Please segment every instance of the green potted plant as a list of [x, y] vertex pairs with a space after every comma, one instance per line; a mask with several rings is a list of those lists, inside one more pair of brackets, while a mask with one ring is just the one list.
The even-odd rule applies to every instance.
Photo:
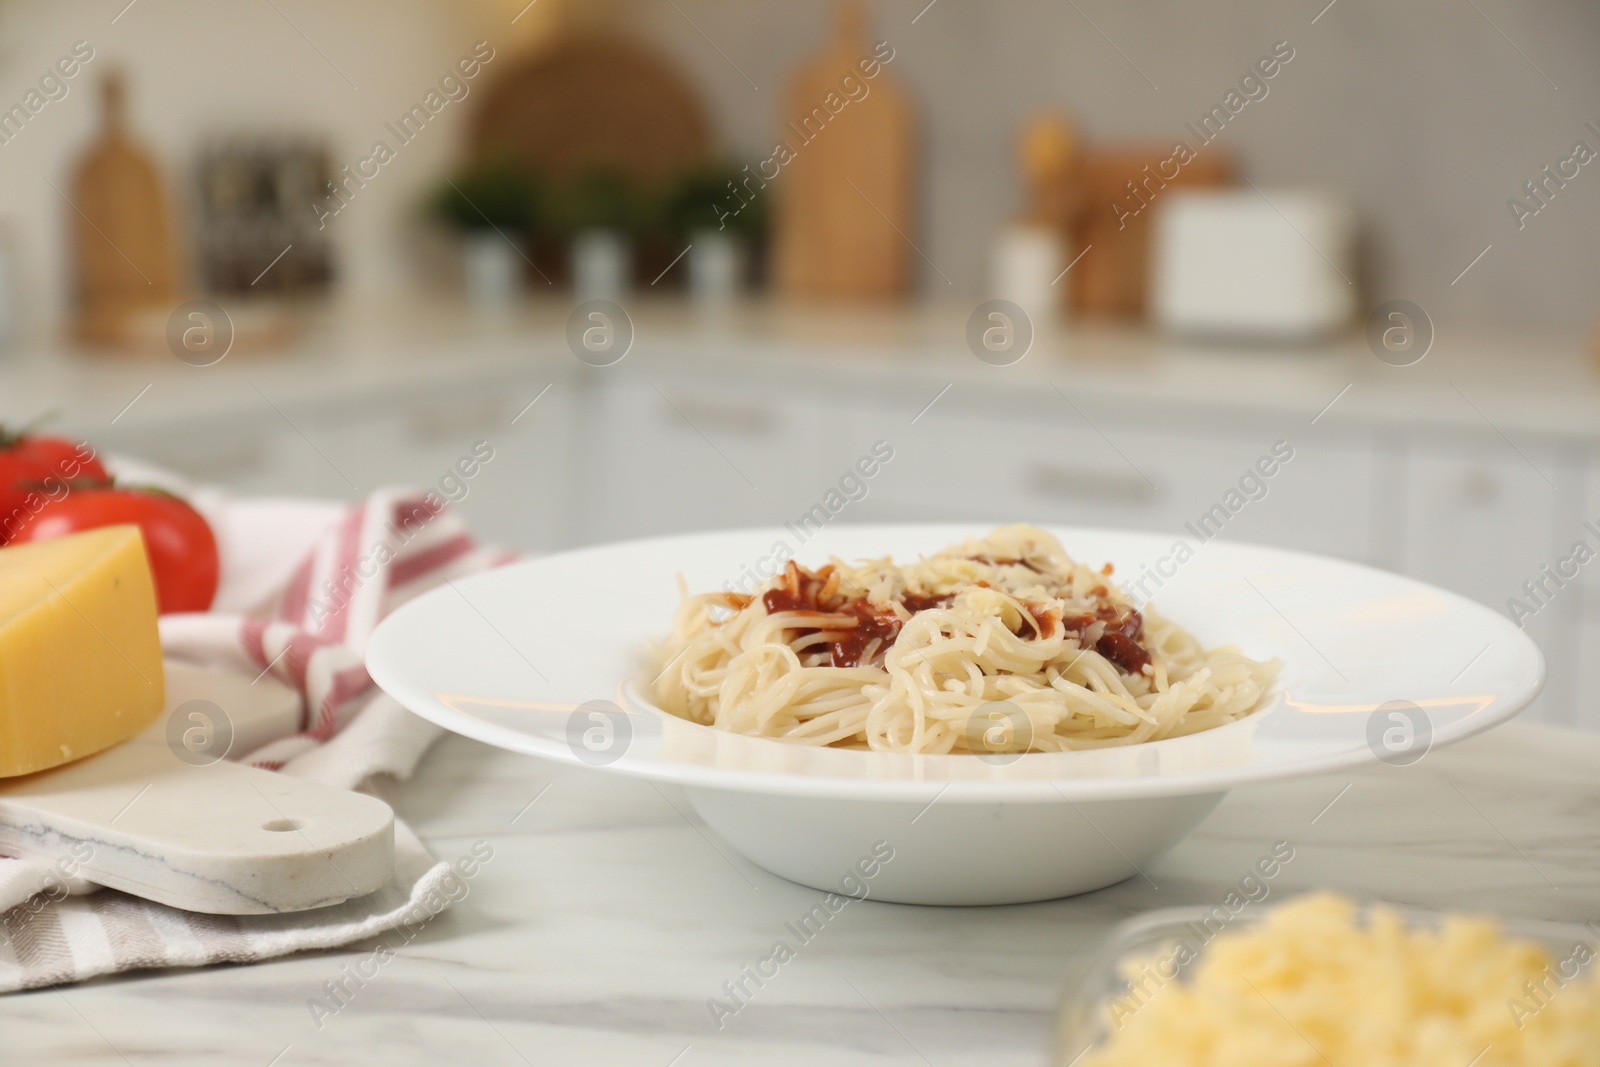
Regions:
[[469, 301], [480, 306], [501, 308], [513, 304], [520, 289], [524, 263], [528, 261], [528, 238], [538, 220], [540, 196], [539, 183], [528, 169], [510, 157], [498, 156], [476, 161], [447, 178], [436, 192], [430, 205], [434, 217], [460, 233], [462, 238], [465, 286]]
[[725, 306], [736, 299], [748, 270], [752, 248], [764, 238], [768, 217], [768, 196], [763, 183], [732, 163], [708, 163], [683, 174], [673, 185], [665, 201], [666, 224], [676, 239], [689, 247], [690, 298], [705, 307]]
[[647, 199], [635, 182], [619, 169], [606, 167], [589, 169], [563, 184], [553, 199], [548, 221], [555, 231], [570, 242], [572, 274], [578, 302], [596, 299], [616, 300], [625, 293], [632, 266], [634, 240], [650, 225]]

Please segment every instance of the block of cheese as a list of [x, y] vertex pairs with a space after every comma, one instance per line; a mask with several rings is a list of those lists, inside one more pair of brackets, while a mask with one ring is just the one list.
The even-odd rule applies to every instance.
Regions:
[[142, 536], [137, 526], [123, 525], [88, 531], [55, 540], [0, 548], [0, 777], [28, 774], [87, 756], [133, 736], [157, 717], [164, 705], [164, 678], [157, 623], [157, 599]]

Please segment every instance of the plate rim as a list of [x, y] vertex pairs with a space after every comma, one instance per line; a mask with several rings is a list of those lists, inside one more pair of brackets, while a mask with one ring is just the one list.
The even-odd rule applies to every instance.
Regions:
[[[1378, 757], [1363, 745], [1297, 761], [1148, 777], [1118, 776], [1032, 778], [1007, 780], [904, 777], [845, 777], [754, 770], [626, 755], [614, 762], [596, 766], [580, 759], [568, 746], [460, 711], [417, 689], [387, 662], [386, 646], [432, 603], [449, 597], [454, 587], [491, 584], [551, 562], [648, 545], [668, 546], [712, 536], [746, 536], [757, 539], [781, 536], [781, 526], [721, 528], [612, 540], [529, 557], [447, 582], [411, 599], [380, 621], [370, 636], [363, 660], [373, 681], [407, 710], [445, 729], [492, 746], [568, 765], [693, 788], [822, 799], [927, 802], [932, 798], [959, 803], [1065, 803], [1216, 794], [1240, 786], [1307, 777], [1378, 764]], [[1206, 543], [1284, 559], [1353, 569], [1435, 594], [1500, 628], [1531, 656], [1532, 675], [1519, 693], [1495, 693], [1502, 705], [1479, 719], [1442, 726], [1432, 736], [1429, 751], [1479, 735], [1513, 718], [1538, 696], [1547, 681], [1547, 662], [1540, 647], [1521, 629], [1483, 604], [1433, 584], [1368, 564], [1320, 553], [1216, 537]], [[844, 523], [838, 526], [862, 533], [991, 529], [1011, 523], [957, 520], [932, 522]], [[1115, 527], [1037, 523], [1065, 541], [1078, 532], [1113, 538], [1160, 539], [1164, 533]], [[743, 737], [747, 741], [793, 748], [792, 743], [770, 738]], [[610, 681], [618, 693], [634, 675], [630, 672]], [[1018, 759], [1055, 758], [1072, 753], [1030, 753]], [[1252, 715], [1215, 729], [1226, 730], [1272, 708], [1271, 704]], [[1142, 743], [1144, 747], [1183, 742], [1182, 737]], [[916, 754], [872, 753], [915, 762]], [[707, 731], [715, 728], [682, 720], [687, 725]], [[640, 710], [654, 714], [670, 714], [652, 707]]]

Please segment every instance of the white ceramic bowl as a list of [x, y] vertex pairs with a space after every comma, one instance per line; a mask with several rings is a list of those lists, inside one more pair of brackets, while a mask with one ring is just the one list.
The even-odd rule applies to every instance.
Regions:
[[[1251, 717], [1208, 732], [1136, 746], [1070, 753], [923, 756], [821, 748], [725, 733], [662, 713], [648, 698], [647, 644], [665, 635], [678, 602], [677, 574], [696, 592], [722, 588], [782, 543], [810, 566], [836, 556], [915, 558], [993, 527], [966, 525], [828, 526], [801, 544], [788, 528], [730, 531], [626, 542], [558, 554], [464, 579], [409, 602], [382, 623], [370, 642], [366, 664], [376, 682], [414, 712], [454, 731], [503, 748], [682, 786], [703, 820], [742, 854], [774, 873], [809, 886], [911, 904], [1002, 904], [1047, 899], [1100, 888], [1137, 874], [1184, 837], [1233, 786], [1340, 770], [1380, 760], [1400, 765], [1510, 718], [1536, 695], [1543, 679], [1543, 659], [1531, 641], [1505, 618], [1458, 596], [1390, 573], [1323, 557], [1227, 542], [1207, 542], [1154, 595], [1153, 604], [1208, 645], [1233, 644], [1252, 656], [1284, 661], [1278, 689]], [[1172, 537], [1084, 528], [1052, 528], [1072, 555], [1093, 566], [1111, 560], [1120, 574], [1135, 574], [1171, 552]]]

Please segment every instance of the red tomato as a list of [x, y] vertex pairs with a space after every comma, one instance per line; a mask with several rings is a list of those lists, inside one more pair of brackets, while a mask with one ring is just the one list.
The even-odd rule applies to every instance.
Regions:
[[85, 530], [120, 524], [134, 524], [141, 529], [153, 574], [161, 613], [206, 611], [213, 601], [219, 583], [219, 556], [213, 532], [200, 514], [181, 499], [161, 491], [103, 484], [71, 487], [62, 498], [48, 502], [36, 515], [31, 515], [11, 539], [14, 544], [49, 540]]
[[16, 531], [52, 500], [61, 498], [67, 492], [67, 483], [78, 480], [105, 482], [109, 477], [90, 446], [57, 437], [20, 435], [13, 437], [0, 430], [0, 544], [5, 544]]

